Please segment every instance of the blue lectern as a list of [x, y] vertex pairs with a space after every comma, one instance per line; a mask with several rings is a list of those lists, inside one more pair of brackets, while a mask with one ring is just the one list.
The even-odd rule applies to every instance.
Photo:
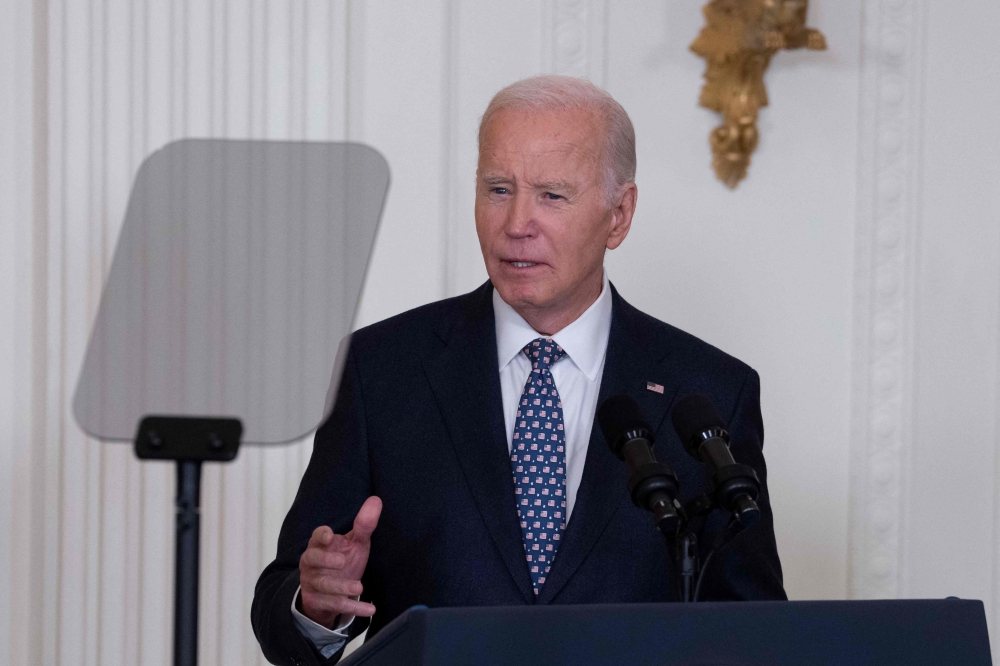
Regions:
[[468, 608], [412, 608], [382, 629], [376, 636], [342, 662], [345, 666], [428, 666], [462, 664], [503, 666], [616, 664], [674, 666], [836, 665], [991, 666], [991, 657], [983, 602], [948, 599], [934, 600], [836, 601], [602, 605]]

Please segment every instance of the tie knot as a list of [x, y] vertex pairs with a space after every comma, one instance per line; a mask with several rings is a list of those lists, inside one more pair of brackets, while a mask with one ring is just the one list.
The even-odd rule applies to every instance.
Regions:
[[532, 362], [533, 366], [539, 370], [546, 370], [566, 355], [566, 352], [550, 338], [538, 338], [524, 347], [523, 352]]

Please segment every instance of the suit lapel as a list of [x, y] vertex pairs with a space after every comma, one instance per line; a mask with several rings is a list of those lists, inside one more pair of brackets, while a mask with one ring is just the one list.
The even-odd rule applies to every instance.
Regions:
[[515, 502], [514, 489], [508, 451], [497, 360], [495, 326], [492, 305], [492, 288], [488, 283], [471, 295], [463, 316], [456, 321], [444, 324], [438, 334], [446, 345], [439, 355], [424, 360], [424, 370], [436, 399], [455, 451], [478, 509], [499, 552], [518, 588], [530, 604], [534, 602], [531, 579], [525, 562], [523, 543]]
[[[634, 398], [655, 432], [659, 428], [672, 397], [680, 386], [681, 378], [669, 372], [665, 360], [668, 352], [662, 342], [648, 338], [649, 327], [640, 319], [643, 315], [626, 303], [612, 286], [612, 322], [598, 401], [598, 405], [613, 395], [626, 394]], [[538, 604], [551, 602], [570, 579], [590, 552], [623, 502], [631, 502], [627, 489], [627, 467], [612, 454], [595, 422], [592, 426], [583, 476], [572, 514], [549, 576], [539, 595]], [[663, 395], [646, 389], [647, 380], [664, 386]]]

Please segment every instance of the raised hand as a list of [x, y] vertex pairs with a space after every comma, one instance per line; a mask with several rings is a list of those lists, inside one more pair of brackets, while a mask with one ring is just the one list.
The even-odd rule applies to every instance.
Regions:
[[377, 496], [371, 496], [364, 502], [354, 521], [353, 528], [347, 535], [336, 535], [329, 526], [318, 527], [313, 533], [299, 564], [301, 592], [300, 596], [301, 612], [307, 617], [325, 627], [333, 628], [335, 624], [356, 616], [369, 617], [375, 613], [375, 608], [372, 604], [353, 599], [361, 593], [363, 588], [360, 581], [366, 567], [370, 550], [370, 537], [377, 525], [382, 508], [382, 502]]

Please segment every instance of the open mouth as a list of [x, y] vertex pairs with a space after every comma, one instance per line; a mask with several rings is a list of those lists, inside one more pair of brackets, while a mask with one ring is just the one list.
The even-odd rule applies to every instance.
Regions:
[[515, 269], [519, 269], [524, 270], [545, 265], [541, 262], [524, 259], [501, 259], [502, 263]]

